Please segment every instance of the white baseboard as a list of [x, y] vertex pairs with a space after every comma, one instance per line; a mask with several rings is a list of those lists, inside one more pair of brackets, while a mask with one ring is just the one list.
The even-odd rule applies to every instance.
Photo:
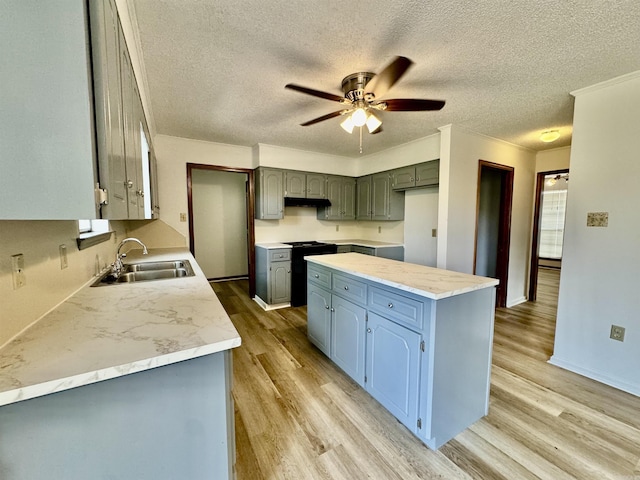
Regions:
[[527, 298], [523, 296], [521, 297], [507, 302], [507, 308], [510, 308], [514, 306], [518, 305], [527, 301]]
[[282, 308], [290, 307], [292, 305], [288, 302], [286, 303], [274, 304], [268, 304], [261, 299], [257, 294], [253, 299], [263, 310], [268, 311], [277, 309]]
[[640, 396], [640, 386], [628, 383], [604, 373], [584, 368], [557, 357], [557, 355], [553, 355], [548, 361], [548, 363], [591, 379], [631, 394], [638, 396]]

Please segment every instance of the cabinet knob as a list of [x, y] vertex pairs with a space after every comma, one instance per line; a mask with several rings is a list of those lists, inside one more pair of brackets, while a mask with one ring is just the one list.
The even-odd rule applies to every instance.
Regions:
[[367, 333], [371, 333], [372, 332], [371, 328], [367, 328]]
[[335, 309], [333, 308], [330, 309], [331, 312], [335, 312]]
[[391, 303], [389, 303], [388, 306], [389, 308], [393, 308], [393, 304]]
[[349, 288], [348, 286], [344, 286], [344, 290], [347, 290], [348, 292]]
[[314, 274], [315, 279], [316, 278], [319, 278], [319, 275], [318, 274]]
[[330, 309], [329, 305], [326, 305], [325, 307], [326, 309]]
[[125, 182], [125, 186], [128, 188], [133, 188], [133, 181], [131, 180], [129, 180]]

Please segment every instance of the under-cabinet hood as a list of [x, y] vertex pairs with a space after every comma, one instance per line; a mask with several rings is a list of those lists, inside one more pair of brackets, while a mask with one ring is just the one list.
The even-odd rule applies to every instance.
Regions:
[[331, 206], [331, 202], [327, 199], [308, 198], [290, 197], [284, 197], [284, 206], [303, 207], [326, 207]]

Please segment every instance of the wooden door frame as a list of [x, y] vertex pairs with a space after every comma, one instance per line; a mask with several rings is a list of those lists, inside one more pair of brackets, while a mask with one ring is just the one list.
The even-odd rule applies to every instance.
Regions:
[[249, 294], [252, 299], [255, 295], [255, 222], [254, 218], [255, 206], [255, 197], [254, 170], [250, 169], [203, 164], [187, 163], [187, 184], [188, 206], [189, 235], [190, 249], [195, 258], [195, 244], [194, 233], [193, 210], [192, 171], [196, 169], [205, 170], [212, 170], [231, 173], [241, 173], [247, 175], [247, 199], [246, 203], [247, 225], [247, 249], [249, 284]]
[[500, 282], [497, 288], [496, 295], [496, 307], [506, 307], [508, 275], [511, 225], [513, 193], [514, 173], [514, 167], [499, 164], [483, 160], [479, 160], [478, 167], [477, 187], [476, 210], [476, 218], [474, 248], [473, 271], [476, 272], [477, 251], [479, 210], [480, 206], [481, 180], [483, 167], [503, 171], [500, 207], [500, 220], [498, 240], [498, 244], [500, 247], [497, 257], [496, 270], [496, 275]]
[[541, 212], [542, 198], [542, 193], [544, 189], [544, 184], [545, 176], [550, 175], [555, 175], [569, 173], [569, 168], [565, 169], [555, 170], [550, 171], [538, 172], [536, 176], [536, 180], [534, 204], [534, 212], [532, 232], [529, 284], [528, 301], [535, 301], [537, 297], [537, 287], [539, 255], [538, 257]]

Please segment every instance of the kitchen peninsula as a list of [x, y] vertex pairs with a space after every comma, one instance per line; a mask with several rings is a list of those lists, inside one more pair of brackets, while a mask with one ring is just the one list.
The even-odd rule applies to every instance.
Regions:
[[194, 478], [232, 478], [235, 446], [231, 389], [231, 349], [241, 344], [239, 335], [191, 254], [186, 249], [157, 249], [144, 256], [130, 252], [126, 260], [144, 262], [183, 259], [190, 261], [195, 276], [94, 287], [87, 285], [46, 315], [0, 350], [0, 477], [5, 480], [24, 479], [150, 478], [157, 479]]
[[308, 338], [325, 354], [377, 400], [430, 448], [436, 449], [488, 413], [490, 377], [495, 301], [495, 287], [498, 280], [354, 253], [306, 257], [308, 268]]

